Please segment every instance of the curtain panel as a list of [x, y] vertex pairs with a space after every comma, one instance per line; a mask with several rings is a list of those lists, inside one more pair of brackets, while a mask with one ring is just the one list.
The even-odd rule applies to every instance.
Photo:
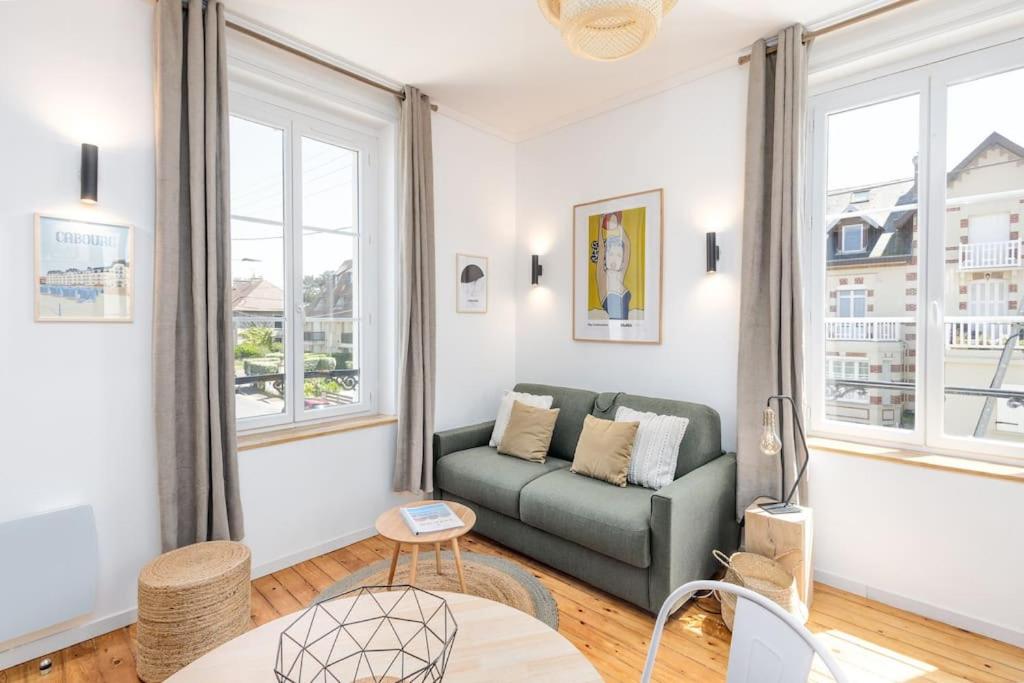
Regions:
[[[737, 411], [738, 431], [738, 480], [737, 513], [741, 518], [745, 508], [759, 496], [783, 497], [795, 479], [799, 464], [807, 457], [796, 435], [790, 405], [778, 405], [783, 449], [778, 459], [762, 454], [758, 448], [762, 411], [769, 396], [777, 394], [791, 395], [798, 406], [803, 406], [803, 298], [800, 248], [803, 148], [805, 125], [807, 47], [803, 44], [803, 26], [793, 25], [779, 33], [776, 53], [768, 54], [765, 40], [753, 44], [749, 72], [746, 144], [745, 203], [742, 243], [741, 306], [739, 341]], [[803, 480], [792, 502], [798, 503], [807, 501], [807, 478]]]
[[184, 6], [179, 0], [162, 0], [157, 4], [156, 27], [156, 197], [154, 275], [154, 398], [162, 541], [165, 550], [207, 540], [240, 539], [244, 533], [239, 489], [235, 432], [229, 216], [228, 90], [224, 33], [224, 6], [216, 0]]
[[434, 425], [435, 373], [436, 369], [434, 207], [431, 118], [430, 100], [414, 87], [405, 86], [401, 110], [399, 153], [399, 234], [401, 255], [400, 344], [398, 431], [393, 487], [395, 491], [429, 492], [433, 490], [433, 468], [432, 439]]

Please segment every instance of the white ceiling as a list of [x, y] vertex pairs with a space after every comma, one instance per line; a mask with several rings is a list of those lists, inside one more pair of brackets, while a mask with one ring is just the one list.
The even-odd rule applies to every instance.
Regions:
[[750, 43], [796, 21], [810, 24], [878, 2], [863, 0], [681, 0], [664, 21], [655, 43], [640, 53], [620, 62], [598, 63], [574, 57], [565, 48], [556, 29], [547, 23], [533, 0], [229, 0], [231, 11], [397, 82], [415, 84], [441, 104], [511, 140], [520, 140], [655, 90], [680, 75], [731, 58]]

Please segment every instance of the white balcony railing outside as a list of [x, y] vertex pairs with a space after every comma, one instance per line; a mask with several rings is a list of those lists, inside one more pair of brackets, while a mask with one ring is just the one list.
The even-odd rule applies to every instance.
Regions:
[[1023, 266], [1022, 256], [1022, 241], [1019, 239], [1006, 241], [959, 244], [959, 270], [993, 269], [998, 268], [1017, 268]]
[[1002, 349], [1009, 336], [1024, 324], [1024, 316], [946, 316], [945, 321], [945, 329], [946, 347], [958, 349]]
[[900, 325], [914, 323], [915, 319], [911, 317], [889, 317], [851, 318], [831, 317], [825, 319], [826, 337], [827, 341], [899, 341], [901, 337]]

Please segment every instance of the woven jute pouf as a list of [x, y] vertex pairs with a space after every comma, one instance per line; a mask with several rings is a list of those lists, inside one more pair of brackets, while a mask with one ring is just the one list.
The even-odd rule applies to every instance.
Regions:
[[140, 678], [148, 683], [159, 682], [214, 648], [247, 631], [250, 623], [250, 581], [251, 557], [249, 549], [243, 544], [227, 541], [213, 541], [184, 547], [159, 556], [142, 569], [138, 582], [137, 669]]

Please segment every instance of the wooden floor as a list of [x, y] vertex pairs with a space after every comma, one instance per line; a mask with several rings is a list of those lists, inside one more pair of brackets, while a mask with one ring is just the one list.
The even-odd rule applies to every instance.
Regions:
[[[949, 683], [956, 681], [988, 682], [1024, 681], [1024, 650], [985, 638], [817, 583], [809, 627], [833, 650], [852, 681], [921, 682]], [[654, 618], [643, 611], [472, 533], [464, 541], [466, 551], [499, 555], [517, 560], [551, 591], [558, 602], [561, 633], [584, 653], [608, 681], [631, 682], [639, 679]], [[301, 608], [331, 583], [371, 563], [390, 558], [390, 545], [378, 536], [253, 581], [252, 594], [252, 625], [258, 625]], [[730, 637], [719, 617], [691, 604], [671, 621], [662, 642], [655, 678], [661, 681], [724, 681]], [[124, 628], [50, 655], [54, 669], [45, 677], [39, 677], [36, 660], [0, 673], [0, 683], [44, 680], [51, 683], [91, 681], [114, 683], [137, 682], [132, 651], [133, 627]], [[830, 677], [815, 672], [810, 680], [827, 681]]]

